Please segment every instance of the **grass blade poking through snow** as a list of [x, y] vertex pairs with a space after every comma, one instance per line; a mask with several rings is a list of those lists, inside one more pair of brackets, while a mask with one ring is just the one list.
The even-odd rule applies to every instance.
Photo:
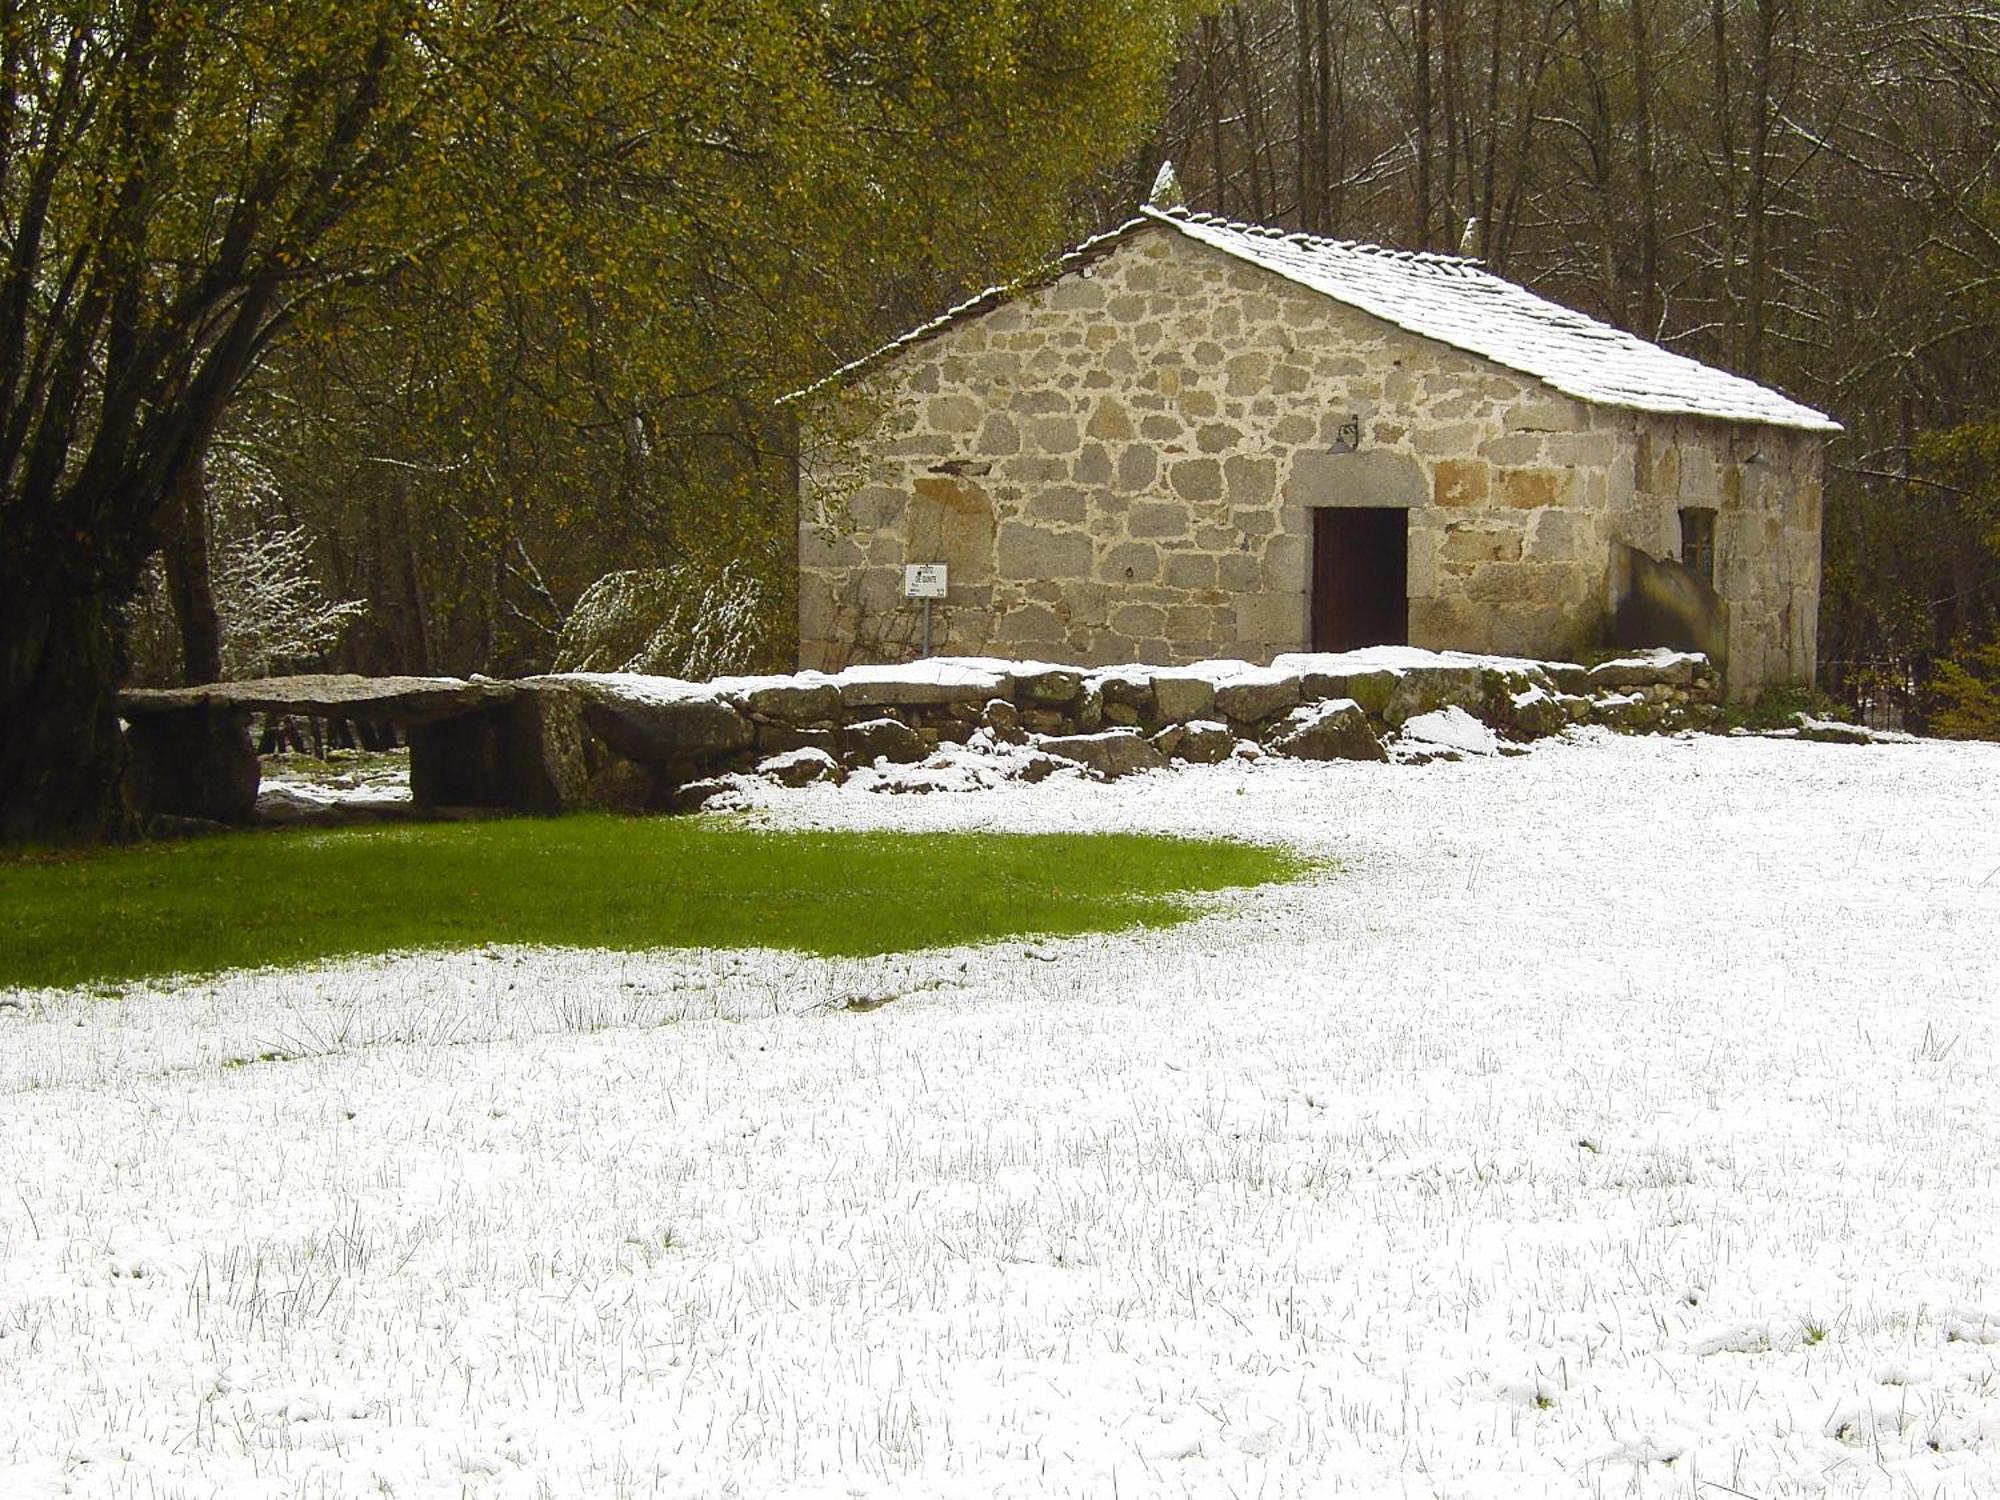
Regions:
[[504, 943], [635, 949], [675, 946], [764, 946], [857, 956], [1030, 933], [1064, 934], [1173, 923], [1191, 913], [1183, 894], [1272, 882], [1302, 873], [1299, 857], [1250, 845], [1133, 835], [1029, 835], [770, 832], [714, 820], [591, 817], [239, 835], [87, 853], [0, 856], [0, 986], [61, 985], [304, 961], [342, 955]]

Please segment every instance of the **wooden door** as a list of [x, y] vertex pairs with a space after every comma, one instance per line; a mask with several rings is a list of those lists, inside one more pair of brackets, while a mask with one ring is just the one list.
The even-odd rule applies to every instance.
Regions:
[[1408, 643], [1407, 564], [1407, 509], [1326, 507], [1314, 510], [1314, 535], [1311, 646], [1314, 651], [1341, 651], [1374, 645]]

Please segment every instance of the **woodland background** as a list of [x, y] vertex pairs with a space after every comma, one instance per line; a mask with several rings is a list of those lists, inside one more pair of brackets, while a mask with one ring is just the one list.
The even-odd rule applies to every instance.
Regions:
[[[673, 222], [640, 215], [624, 246], [511, 245], [498, 265], [427, 264], [384, 296], [345, 300], [254, 384], [210, 461], [209, 506], [244, 669], [290, 652], [365, 671], [519, 672], [548, 665], [569, 608], [599, 574], [630, 565], [684, 568], [691, 594], [741, 619], [708, 652], [781, 661], [788, 621], [790, 514], [772, 398], [954, 301], [1132, 213], [1162, 159], [1174, 160], [1192, 206], [1262, 223], [1480, 257], [1501, 274], [1681, 351], [1779, 386], [1848, 425], [1829, 462], [1822, 681], [1847, 696], [1901, 699], [1921, 718], [1942, 662], [1978, 668], [2000, 629], [2000, 397], [1992, 378], [2000, 278], [2000, 12], [1986, 6], [1726, 0], [1265, 0], [1182, 19], [1153, 9], [1048, 7], [1096, 33], [1133, 98], [1078, 96], [1044, 112], [966, 78], [960, 126], [901, 164], [904, 213], [848, 227], [835, 257], [821, 234], [769, 226], [824, 137], [797, 138], [780, 100], [654, 185]], [[1185, 20], [1153, 125], [1142, 85], [1162, 21]], [[144, 669], [164, 679], [178, 667], [158, 610]], [[348, 608], [316, 613], [304, 572]], [[924, 218], [951, 223], [953, 245], [909, 227]], [[1033, 164], [991, 172], [1016, 151]]]
[[1467, 253], [1558, 300], [1787, 391], [1848, 425], [1829, 453], [1822, 682], [1948, 732], [2000, 734], [2000, 402], [1992, 377], [2000, 268], [2000, 6], [1989, 0], [1013, 0], [967, 7], [936, 0], [348, 0], [302, 9], [236, 0], [0, 0], [0, 836], [103, 825], [116, 772], [115, 684], [284, 668], [513, 674], [546, 666], [584, 589], [612, 569], [673, 568], [686, 619], [705, 623], [687, 670], [783, 663], [788, 649], [793, 522], [780, 397], [978, 287], [1007, 280], [1131, 213], [1169, 157], [1194, 208], [1327, 234]]

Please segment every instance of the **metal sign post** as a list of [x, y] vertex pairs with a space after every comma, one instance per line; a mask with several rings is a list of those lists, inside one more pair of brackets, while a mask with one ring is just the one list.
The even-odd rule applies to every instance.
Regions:
[[948, 585], [948, 568], [944, 563], [905, 565], [904, 597], [920, 600], [922, 604], [922, 656], [929, 657], [932, 651], [932, 601], [947, 597]]

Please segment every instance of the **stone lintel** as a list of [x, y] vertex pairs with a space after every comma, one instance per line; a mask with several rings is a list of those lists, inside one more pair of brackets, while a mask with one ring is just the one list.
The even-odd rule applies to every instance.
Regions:
[[1410, 455], [1377, 449], [1344, 454], [1301, 452], [1295, 456], [1284, 494], [1288, 503], [1322, 506], [1411, 508], [1426, 505], [1431, 499], [1422, 464]]
[[131, 689], [120, 694], [120, 711], [128, 720], [198, 709], [309, 715], [413, 725], [452, 717], [510, 700], [517, 690], [514, 683], [482, 678], [396, 676], [366, 677], [353, 674], [306, 674], [168, 689]]

